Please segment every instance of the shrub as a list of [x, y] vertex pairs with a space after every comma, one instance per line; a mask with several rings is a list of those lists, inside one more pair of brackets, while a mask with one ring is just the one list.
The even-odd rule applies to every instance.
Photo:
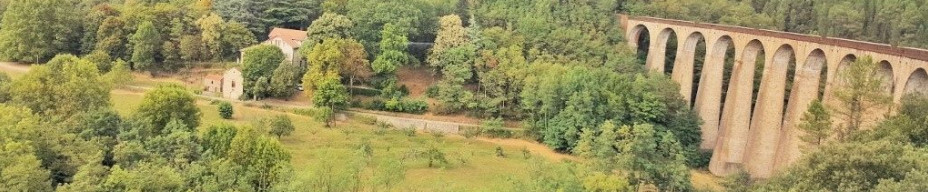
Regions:
[[424, 101], [420, 100], [410, 100], [394, 98], [385, 102], [384, 106], [384, 110], [394, 112], [411, 113], [420, 114], [426, 112], [428, 108], [428, 103]]
[[375, 99], [368, 102], [365, 102], [362, 107], [369, 110], [384, 111], [385, 107], [385, 104], [383, 100], [377, 99]]
[[491, 119], [485, 120], [482, 123], [483, 128], [483, 132], [486, 136], [494, 138], [512, 138], [513, 134], [512, 131], [507, 130], [503, 128], [503, 122], [501, 118], [495, 118]]
[[480, 135], [482, 133], [483, 129], [479, 127], [461, 127], [460, 130], [461, 133], [464, 137], [469, 139]]
[[228, 102], [220, 102], [218, 105], [218, 109], [220, 116], [224, 119], [231, 119], [234, 113], [232, 104]]
[[503, 150], [501, 146], [497, 146], [495, 149], [496, 155], [498, 157], [505, 157], [504, 151]]
[[428, 149], [424, 152], [427, 157], [428, 163], [428, 167], [433, 168], [431, 167], [440, 166], [447, 166], [449, 163], [446, 157], [445, 158], [445, 153], [440, 150], [437, 146], [433, 145], [430, 145]]
[[523, 147], [521, 151], [524, 158], [526, 159], [530, 159], [531, 157], [531, 152], [525, 147]]
[[404, 85], [397, 86], [396, 83], [389, 83], [379, 92], [381, 92], [380, 96], [384, 98], [401, 98], [409, 95], [409, 93], [408, 88]]
[[333, 109], [325, 107], [319, 109], [315, 112], [313, 116], [316, 121], [325, 123], [325, 127], [331, 127], [331, 124], [335, 114]]
[[422, 100], [416, 100], [400, 99], [395, 98], [385, 101], [379, 99], [375, 99], [362, 105], [364, 108], [370, 110], [384, 111], [405, 113], [420, 114], [425, 113], [428, 109], [428, 103]]
[[406, 135], [410, 137], [412, 137], [416, 136], [416, 128], [414, 127], [407, 127], [407, 128], [400, 130]]
[[426, 90], [425, 95], [430, 98], [436, 98], [438, 95], [439, 91], [439, 87], [435, 85], [430, 85]]

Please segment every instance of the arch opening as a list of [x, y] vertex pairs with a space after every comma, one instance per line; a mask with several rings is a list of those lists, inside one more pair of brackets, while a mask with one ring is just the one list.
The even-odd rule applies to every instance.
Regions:
[[677, 57], [678, 41], [676, 33], [672, 30], [668, 28], [661, 32], [661, 36], [660, 40], [662, 41], [665, 55], [664, 56], [663, 69], [663, 73], [667, 75], [671, 75], [675, 66], [675, 62]]
[[731, 89], [732, 78], [733, 72], [735, 68], [736, 57], [735, 55], [736, 51], [734, 46], [732, 43], [726, 50], [723, 68], [722, 81], [721, 103], [719, 111], [724, 110], [729, 92]]
[[704, 65], [701, 68], [698, 73], [699, 83], [696, 93], [696, 102], [693, 103], [693, 109], [697, 112], [704, 123], [701, 128], [703, 141], [701, 145], [701, 149], [711, 149], [720, 147], [716, 144], [716, 140], [720, 137], [719, 132], [724, 134], [724, 130], [720, 128], [720, 110], [722, 102], [720, 98], [724, 86], [725, 64], [726, 60], [733, 55], [734, 44], [732, 38], [728, 36], [723, 36], [716, 39], [714, 37], [712, 42], [707, 42], [707, 52]]
[[882, 83], [881, 87], [884, 92], [889, 95], [893, 94], [895, 90], [895, 85], [892, 64], [885, 60], [878, 63], [877, 73]]
[[827, 61], [826, 57], [824, 53], [821, 49], [815, 49], [810, 53], [805, 62], [802, 72], [813, 76], [811, 77], [817, 80], [817, 100], [822, 100], [824, 96], [827, 77]]
[[705, 39], [702, 34], [697, 32], [690, 35], [685, 45], [684, 49], [693, 51], [693, 64], [692, 79], [690, 80], [692, 89], [689, 94], [690, 104], [691, 106], [696, 103], [697, 91], [698, 93], [703, 68], [706, 60], [707, 51], [707, 47]]
[[632, 36], [636, 46], [637, 50], [637, 59], [641, 65], [646, 64], [649, 52], [650, 44], [650, 32], [648, 28], [643, 25], [639, 25], [634, 28], [632, 32]]
[[857, 61], [857, 56], [852, 54], [849, 54], [844, 57], [839, 63], [836, 72], [836, 74], [833, 81], [835, 85], [832, 87], [843, 87], [847, 83], [845, 79], [843, 78], [842, 77], [850, 67], [851, 64]]
[[925, 68], [921, 68], [912, 73], [909, 77], [906, 84], [905, 93], [906, 95], [915, 94], [928, 95], [928, 73]]
[[[750, 64], [753, 63], [753, 76], [751, 80], [751, 96], [750, 113], [748, 114], [753, 114], [759, 96], [760, 86], [762, 82], [764, 76], [764, 72], [766, 63], [766, 53], [762, 43], [757, 40], [752, 40], [745, 49], [744, 53], [742, 56], [742, 63], [746, 63]], [[746, 67], [745, 69], [751, 69]]]

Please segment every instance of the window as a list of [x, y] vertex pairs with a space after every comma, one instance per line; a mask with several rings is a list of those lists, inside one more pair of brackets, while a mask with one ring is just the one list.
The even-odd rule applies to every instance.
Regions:
[[231, 87], [234, 88], [235, 88], [235, 81], [231, 81]]

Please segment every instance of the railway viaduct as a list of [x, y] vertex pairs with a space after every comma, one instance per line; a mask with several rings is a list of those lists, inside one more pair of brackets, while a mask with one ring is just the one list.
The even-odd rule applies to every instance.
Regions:
[[[798, 159], [801, 154], [799, 137], [803, 132], [796, 130], [802, 115], [813, 100], [822, 99], [825, 103], [834, 102], [833, 89], [840, 86], [836, 76], [852, 62], [859, 58], [871, 57], [879, 66], [876, 76], [884, 79], [884, 88], [897, 105], [904, 95], [912, 93], [928, 93], [928, 50], [900, 47], [890, 45], [826, 37], [740, 27], [646, 17], [619, 16], [630, 46], [639, 50], [647, 50], [646, 66], [653, 71], [661, 71], [670, 75], [672, 79], [680, 84], [680, 93], [685, 99], [690, 101], [704, 122], [702, 126], [702, 150], [714, 150], [709, 169], [715, 175], [728, 175], [741, 167], [755, 178], [766, 178]], [[676, 39], [675, 60], [669, 61], [666, 57], [671, 39]], [[887, 110], [866, 113], [876, 117], [882, 116]]]

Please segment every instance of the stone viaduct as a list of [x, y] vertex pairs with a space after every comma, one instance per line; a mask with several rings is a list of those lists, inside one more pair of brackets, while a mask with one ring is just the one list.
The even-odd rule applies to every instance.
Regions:
[[[884, 79], [886, 92], [898, 103], [904, 95], [917, 92], [928, 93], [928, 50], [898, 47], [883, 44], [749, 28], [646, 17], [632, 17], [620, 15], [620, 19], [631, 47], [640, 50], [647, 50], [646, 65], [650, 70], [667, 72], [680, 86], [680, 93], [686, 100], [690, 101], [705, 123], [702, 127], [702, 150], [714, 150], [709, 169], [715, 175], [727, 175], [741, 167], [755, 178], [768, 178], [777, 170], [781, 170], [800, 156], [800, 131], [795, 130], [802, 115], [813, 100], [822, 99], [827, 103], [835, 101], [830, 91], [841, 85], [834, 77], [850, 63], [861, 57], [870, 56], [879, 66], [878, 76]], [[675, 61], [667, 61], [666, 54], [671, 37], [677, 39]], [[639, 42], [648, 42], [647, 48], [639, 47]], [[726, 66], [726, 59], [735, 61], [730, 66]], [[882, 116], [886, 111], [867, 114]], [[705, 55], [697, 55], [698, 50], [704, 50]], [[703, 62], [694, 62], [697, 58], [704, 58]]]

